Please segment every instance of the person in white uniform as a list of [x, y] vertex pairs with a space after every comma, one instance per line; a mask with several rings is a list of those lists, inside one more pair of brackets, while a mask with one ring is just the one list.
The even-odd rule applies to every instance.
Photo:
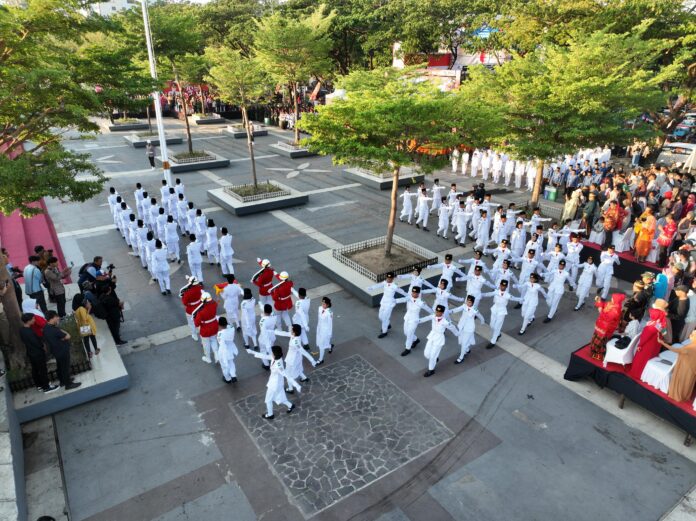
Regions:
[[152, 254], [153, 269], [157, 280], [159, 284], [162, 295], [166, 295], [171, 294], [170, 283], [170, 274], [169, 265], [167, 257], [167, 250], [163, 248], [162, 242], [158, 239], [155, 243], [155, 250]]
[[241, 305], [241, 319], [242, 335], [245, 349], [248, 349], [250, 345], [257, 347], [257, 339], [256, 312], [256, 301], [253, 297], [252, 292], [250, 288], [243, 288], [243, 297]]
[[462, 175], [466, 175], [470, 157], [468, 150], [466, 150], [461, 153], [460, 163], [461, 165], [461, 171]]
[[207, 219], [205, 215], [200, 208], [196, 209], [195, 226], [195, 233], [199, 240], [199, 244], [201, 248], [201, 253], [205, 254], [206, 250], [206, 241], [207, 223]]
[[308, 349], [309, 347], [309, 342], [307, 333], [309, 332], [309, 316], [311, 299], [308, 298], [306, 288], [300, 288], [296, 291], [294, 287], [291, 289], [292, 293], [296, 298], [294, 305], [294, 313], [291, 320], [293, 324], [298, 324], [302, 327], [301, 338], [303, 348]]
[[446, 280], [448, 283], [448, 287], [453, 287], [454, 282], [453, 277], [456, 275], [461, 278], [465, 278], [464, 273], [453, 263], [453, 255], [449, 253], [445, 255], [443, 263], [439, 263], [427, 266], [426, 269], [442, 269], [440, 280]]
[[377, 338], [384, 338], [387, 334], [389, 329], [391, 328], [390, 321], [391, 314], [395, 305], [395, 297], [398, 292], [405, 296], [406, 294], [394, 281], [395, 276], [393, 272], [386, 273], [386, 280], [380, 283], [369, 286], [366, 290], [371, 291], [381, 289], [383, 292], [378, 315], [381, 325], [381, 331]]
[[[273, 307], [269, 304], [265, 304], [263, 307], [263, 314], [259, 320], [259, 329], [258, 340], [260, 351], [267, 354], [271, 354], [271, 348], [275, 342], [276, 338], [276, 332], [277, 316], [273, 315]], [[263, 360], [262, 362], [265, 369], [268, 369], [269, 365], [268, 360]]]
[[511, 284], [517, 284], [518, 282], [517, 276], [515, 275], [510, 266], [511, 262], [509, 260], [505, 260], [499, 269], [490, 271], [489, 276], [494, 284], [495, 287], [499, 287], [500, 283], [504, 280], [508, 282], [508, 286]]
[[450, 208], [447, 197], [443, 196], [441, 199], [441, 204], [437, 211], [438, 213], [438, 226], [436, 234], [438, 237], [440, 236], [445, 239], [448, 239], [447, 234], [449, 224], [450, 212]]
[[412, 224], [413, 212], [414, 211], [413, 204], [413, 198], [418, 196], [418, 194], [411, 192], [409, 186], [406, 186], [403, 193], [399, 197], [403, 199], [402, 206], [402, 210], [399, 218], [400, 222], [404, 222], [405, 218], [408, 224]]
[[576, 312], [583, 307], [586, 299], [589, 295], [597, 269], [596, 265], [594, 263], [592, 256], [589, 256], [585, 262], [579, 267], [583, 270], [577, 282], [576, 295], [578, 302], [574, 309]]
[[219, 264], [219, 251], [217, 229], [213, 219], [207, 219], [206, 236], [206, 244], [207, 258], [210, 265]]
[[194, 203], [189, 201], [188, 204], [188, 209], [186, 212], [186, 217], [187, 225], [186, 230], [188, 234], [196, 233], [196, 221], [195, 223], [196, 215], [196, 210], [194, 207]]
[[219, 241], [220, 251], [220, 262], [223, 275], [233, 274], [234, 272], [233, 260], [234, 250], [232, 245], [233, 241], [233, 236], [231, 235], [226, 227], [221, 227], [221, 236]]
[[572, 232], [570, 241], [567, 245], [566, 263], [569, 268], [573, 282], [576, 280], [578, 267], [580, 263], [580, 254], [584, 246], [580, 241], [578, 235]]
[[235, 331], [234, 327], [229, 326], [227, 319], [224, 317], [218, 317], [218, 323], [219, 329], [217, 341], [218, 341], [218, 359], [222, 372], [224, 382], [229, 384], [237, 381], [236, 372], [235, 359], [238, 354], [238, 350], [235, 341]]
[[458, 163], [461, 155], [458, 149], [454, 148], [451, 153], [451, 158], [452, 174], [456, 174], [458, 170]]
[[397, 304], [406, 303], [406, 312], [404, 316], [404, 325], [405, 347], [400, 356], [407, 356], [411, 351], [420, 341], [416, 336], [416, 330], [419, 323], [421, 310], [425, 310], [428, 314], [432, 314], [433, 310], [421, 299], [421, 287], [415, 286], [411, 288], [410, 296], [396, 299]]
[[490, 231], [490, 225], [488, 217], [488, 214], [486, 210], [482, 210], [480, 218], [478, 223], [476, 237], [476, 241], [475, 248], [482, 250], [487, 246], [490, 241], [489, 235]]
[[505, 162], [504, 173], [504, 185], [509, 186], [516, 168], [516, 162], [510, 159]]
[[326, 352], [332, 353], [333, 349], [332, 337], [333, 333], [333, 313], [331, 308], [332, 304], [330, 297], [322, 297], [321, 306], [317, 312], [316, 344], [319, 350], [319, 358], [317, 365], [324, 363], [324, 357]]
[[465, 246], [469, 224], [474, 215], [472, 210], [467, 209], [465, 200], [460, 200], [458, 206], [455, 210], [452, 217], [453, 225], [453, 230], [457, 229], [454, 241], [461, 246]]
[[483, 287], [486, 286], [492, 289], [496, 288], [484, 278], [482, 266], [478, 265], [474, 267], [474, 274], [466, 276], [467, 287], [466, 285], [467, 293], [467, 297], [474, 297], [478, 301], [480, 297]]
[[[454, 295], [450, 292], [450, 287], [446, 279], [440, 279], [438, 286], [433, 292], [435, 298], [434, 301], [433, 308], [439, 305], [443, 306], [445, 310], [445, 316], [449, 318], [449, 303], [450, 299], [459, 302], [463, 302], [465, 299]], [[421, 293], [428, 293], [431, 291], [425, 290]]]
[[177, 195], [178, 199], [176, 205], [176, 210], [177, 220], [182, 236], [186, 236], [189, 231], [188, 228], [188, 220], [187, 216], [188, 206], [188, 202], [185, 197], [183, 193]]
[[[288, 337], [289, 341], [288, 350], [285, 359], [286, 373], [290, 378], [304, 382], [310, 379], [304, 374], [303, 361], [305, 357], [311, 364], [313, 368], [319, 365], [309, 352], [303, 349], [300, 338], [301, 332], [301, 327], [297, 324], [293, 324], [289, 333], [283, 330], [276, 330], [275, 333], [278, 336]], [[285, 393], [295, 393], [291, 387], [287, 387]]]
[[444, 187], [439, 184], [439, 179], [434, 179], [434, 183], [430, 190], [432, 193], [432, 203], [431, 207], [430, 212], [437, 211], [440, 207], [442, 203], [443, 194]]
[[288, 415], [294, 410], [294, 405], [287, 399], [284, 381], [287, 380], [288, 386], [300, 392], [301, 388], [298, 382], [287, 376], [283, 362], [283, 352], [281, 346], [272, 346], [272, 355], [268, 355], [264, 353], [259, 353], [246, 349], [247, 353], [270, 363], [270, 373], [265, 397], [266, 409], [266, 413], [261, 416], [267, 420], [274, 420], [273, 404], [286, 405]]
[[239, 316], [240, 300], [243, 295], [243, 290], [233, 275], [227, 275], [227, 284], [220, 293], [220, 298], [222, 299], [227, 318], [227, 321], [235, 325], [238, 332], [241, 328], [241, 325]]
[[487, 181], [491, 167], [492, 161], [492, 156], [490, 151], [486, 150], [483, 154], [481, 158], [482, 177], [484, 181]]
[[508, 313], [507, 306], [510, 301], [521, 303], [523, 299], [514, 296], [508, 291], [509, 283], [507, 279], [501, 279], [497, 290], [492, 292], [484, 293], [480, 296], [483, 298], [493, 297], [493, 304], [491, 308], [490, 323], [491, 333], [490, 342], [486, 345], [486, 349], [490, 349], [494, 347], [500, 336], [504, 321]]
[[143, 268], [148, 269], [148, 253], [146, 245], [147, 243], [147, 237], [148, 231], [144, 224], [144, 220], [140, 219], [137, 222], [137, 232], [136, 230], [137, 238], [138, 248], [141, 264]]
[[528, 281], [517, 286], [523, 295], [521, 309], [522, 321], [522, 325], [518, 334], [522, 335], [526, 332], [526, 328], [535, 320], [535, 314], [538, 303], [539, 293], [546, 298], [546, 292], [539, 283], [539, 275], [536, 273], [531, 273]]
[[566, 269], [566, 260], [560, 260], [557, 269], [550, 271], [546, 274], [545, 279], [549, 283], [546, 300], [549, 307], [549, 311], [547, 316], [544, 320], [544, 324], [550, 322], [553, 318], [556, 312], [561, 299], [565, 291], [565, 284], [567, 283], [575, 290], [575, 283], [571, 280], [570, 273]]
[[178, 225], [170, 214], [167, 218], [167, 222], [165, 226], [165, 240], [167, 248], [168, 256], [171, 260], [176, 260], [179, 265], [181, 263], [180, 252]]
[[201, 245], [197, 238], [196, 234], [191, 233], [189, 237], [190, 242], [186, 249], [187, 255], [187, 260], [192, 275], [201, 282], [203, 281], [202, 266]]
[[614, 265], [620, 265], [620, 260], [619, 255], [615, 253], [615, 249], [613, 245], [610, 245], [607, 249], [600, 254], [600, 261], [596, 275], [596, 280], [598, 291], [601, 287], [601, 297], [603, 300], [607, 300], [611, 285], [611, 281], [614, 271]]
[[428, 203], [433, 198], [427, 197], [427, 189], [422, 187], [421, 193], [418, 197], [417, 202], [417, 212], [418, 216], [415, 224], [416, 228], [420, 228], [419, 223], [423, 225], [423, 231], [430, 231], [427, 227], [429, 214]]
[[466, 297], [466, 301], [463, 305], [451, 310], [451, 314], [462, 313], [457, 328], [459, 332], [458, 336], [458, 340], [460, 347], [460, 353], [454, 364], [461, 364], [470, 350], [475, 343], [475, 319], [479, 319], [482, 324], [485, 324], [485, 319], [474, 305], [477, 299], [474, 296], [470, 295]]
[[422, 289], [426, 288], [435, 289], [433, 285], [422, 277], [421, 276], [422, 268], [417, 267], [409, 274], [405, 274], [397, 275], [396, 278], [398, 280], [409, 280], [409, 285], [408, 294], [410, 294], [412, 289], [416, 286]]
[[157, 238], [166, 243], [166, 225], [168, 216], [167, 215], [164, 208], [160, 207], [158, 210], [158, 214], [156, 218], [156, 234]]
[[562, 252], [562, 247], [559, 243], [554, 246], [554, 251], [549, 253], [544, 254], [542, 258], [548, 262], [546, 266], [547, 271], [551, 271], [556, 270], [561, 260], [565, 260], [565, 256]]
[[142, 187], [142, 184], [138, 182], [136, 185], [136, 189], [134, 192], [134, 197], [136, 205], [136, 210], [139, 218], [142, 218], [143, 214], [142, 207], [142, 203], [144, 195], [144, 191]]
[[448, 330], [457, 337], [459, 333], [457, 329], [444, 317], [445, 310], [444, 306], [438, 305], [435, 309], [435, 313], [427, 316], [420, 319], [418, 323], [431, 322], [431, 330], [428, 335], [426, 345], [424, 351], [424, 356], [428, 361], [428, 368], [423, 377], [431, 377], [435, 372], [435, 368], [441, 351], [445, 344], [445, 332]]
[[149, 221], [149, 225], [151, 230], [156, 236], [157, 232], [157, 219], [160, 213], [160, 207], [157, 201], [153, 196], [150, 200], [150, 204], [149, 213], [150, 214]]

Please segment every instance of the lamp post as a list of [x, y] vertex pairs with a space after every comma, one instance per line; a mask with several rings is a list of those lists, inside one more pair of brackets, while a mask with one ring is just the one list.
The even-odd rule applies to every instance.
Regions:
[[[154, 102], [156, 121], [160, 146], [164, 179], [166, 180], [168, 185], [173, 185], [171, 177], [170, 165], [168, 160], [168, 156], [165, 132], [163, 124], [159, 90], [156, 90], [152, 93]], [[157, 81], [157, 75], [155, 58], [151, 34], [147, 4], [147, 0], [141, 0], [142, 6], [143, 19], [150, 70], [152, 78]]]

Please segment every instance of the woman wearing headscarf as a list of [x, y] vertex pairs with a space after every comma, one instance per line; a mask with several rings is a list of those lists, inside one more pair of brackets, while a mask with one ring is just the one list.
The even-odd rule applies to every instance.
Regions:
[[590, 349], [592, 358], [603, 362], [606, 351], [606, 345], [619, 325], [622, 314], [622, 305], [625, 298], [624, 294], [614, 293], [609, 301], [602, 301], [599, 296], [595, 297], [595, 306], [599, 311], [599, 315], [596, 321], [593, 336], [590, 343]]
[[666, 322], [666, 314], [667, 302], [662, 299], [657, 299], [649, 311], [649, 315], [650, 319], [642, 331], [631, 367], [628, 374], [637, 380], [639, 380], [648, 361], [658, 355], [660, 351], [659, 335], [665, 330]]
[[641, 215], [635, 225], [634, 230], [636, 235], [635, 250], [635, 257], [638, 262], [645, 262], [651, 248], [657, 224], [651, 208], [647, 208]]
[[570, 196], [566, 196], [566, 201], [564, 205], [563, 212], [561, 219], [561, 222], [564, 222], [569, 219], [574, 220], [579, 206], [580, 196], [582, 194], [581, 190], [574, 190]]

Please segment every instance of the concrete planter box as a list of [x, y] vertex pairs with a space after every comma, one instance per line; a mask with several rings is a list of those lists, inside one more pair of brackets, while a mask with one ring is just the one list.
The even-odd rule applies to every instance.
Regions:
[[[170, 157], [170, 169], [172, 173], [179, 173], [192, 171], [213, 169], [218, 168], [222, 168], [230, 166], [230, 160], [208, 151], [206, 151], [211, 158], [199, 161], [190, 161], [179, 163], [174, 160]], [[161, 156], [157, 156], [156, 161], [158, 165], [162, 164]]]
[[110, 132], [115, 132], [136, 131], [145, 130], [149, 130], [149, 125], [145, 122], [140, 122], [136, 123], [114, 124], [107, 125]]
[[[246, 131], [243, 126], [239, 125], [228, 125], [224, 131], [226, 133], [230, 135], [236, 139], [246, 139], [247, 135]], [[252, 133], [253, 137], [268, 136], [268, 130], [262, 125], [258, 125], [254, 124], [253, 127], [253, 131]]]
[[249, 202], [244, 202], [232, 195], [226, 192], [225, 187], [208, 190], [207, 194], [209, 199], [228, 211], [238, 216], [242, 216], [257, 213], [284, 208], [298, 206], [306, 204], [309, 200], [308, 196], [282, 184], [274, 181], [273, 183], [284, 190], [283, 195], [277, 197], [261, 198], [257, 200]]
[[268, 145], [273, 148], [281, 155], [292, 159], [304, 157], [316, 156], [317, 154], [308, 150], [309, 149], [299, 146], [295, 146], [289, 143], [280, 141], [275, 144]]
[[228, 124], [227, 120], [217, 115], [214, 116], [212, 115], [201, 116], [193, 115], [192, 118], [196, 125], [209, 125], [224, 124]]
[[[135, 135], [123, 136], [127, 143], [128, 143], [135, 148], [145, 148], [147, 143], [148, 138], [152, 143], [153, 145], [158, 146], [160, 145], [160, 139], [154, 136], [150, 138]], [[179, 136], [165, 136], [166, 145], [179, 144], [183, 143], [183, 137]]]
[[[358, 168], [349, 168], [351, 169], [342, 170], [341, 175], [345, 178], [372, 188], [379, 190], [390, 190], [393, 184], [392, 175], [386, 175], [383, 176], [370, 174], [363, 170]], [[399, 187], [416, 185], [424, 181], [424, 174], [416, 173], [409, 171], [402, 171], [398, 184]]]
[[[339, 260], [341, 250], [363, 246], [369, 247], [379, 243], [383, 243], [383, 237], [337, 249], [330, 249], [308, 255], [308, 264], [331, 280], [337, 283], [359, 300], [372, 307], [378, 307], [383, 294], [381, 290], [368, 291], [366, 288], [377, 283], [364, 268], [344, 263]], [[436, 253], [418, 246], [395, 235], [394, 243], [406, 248], [411, 249], [428, 259], [438, 259], [437, 263], [442, 261]], [[431, 270], [423, 269], [421, 276], [434, 285], [440, 280], [440, 270]], [[398, 286], [407, 291], [410, 282], [406, 280], [397, 280]], [[410, 273], [413, 268], [405, 268], [404, 273]], [[403, 270], [396, 270], [397, 275]]]

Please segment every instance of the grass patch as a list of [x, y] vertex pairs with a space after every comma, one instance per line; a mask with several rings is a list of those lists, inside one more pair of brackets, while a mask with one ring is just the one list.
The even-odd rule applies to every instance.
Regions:
[[135, 118], [120, 118], [122, 119], [115, 120], [113, 124], [118, 125], [131, 124], [140, 123], [141, 121]]
[[265, 183], [258, 183], [256, 187], [252, 184], [240, 185], [232, 187], [226, 187], [225, 191], [232, 192], [242, 197], [248, 197], [263, 194], [270, 194], [284, 191], [283, 189], [274, 184], [270, 183], [270, 181], [266, 181]]
[[177, 153], [172, 155], [173, 159], [178, 161], [194, 159], [211, 158], [213, 157], [210, 154], [204, 151], [195, 151], [191, 152], [183, 152]]
[[157, 138], [159, 137], [157, 133], [153, 133], [148, 131], [143, 131], [139, 132], [136, 132], [134, 135], [138, 137], [149, 138]]

